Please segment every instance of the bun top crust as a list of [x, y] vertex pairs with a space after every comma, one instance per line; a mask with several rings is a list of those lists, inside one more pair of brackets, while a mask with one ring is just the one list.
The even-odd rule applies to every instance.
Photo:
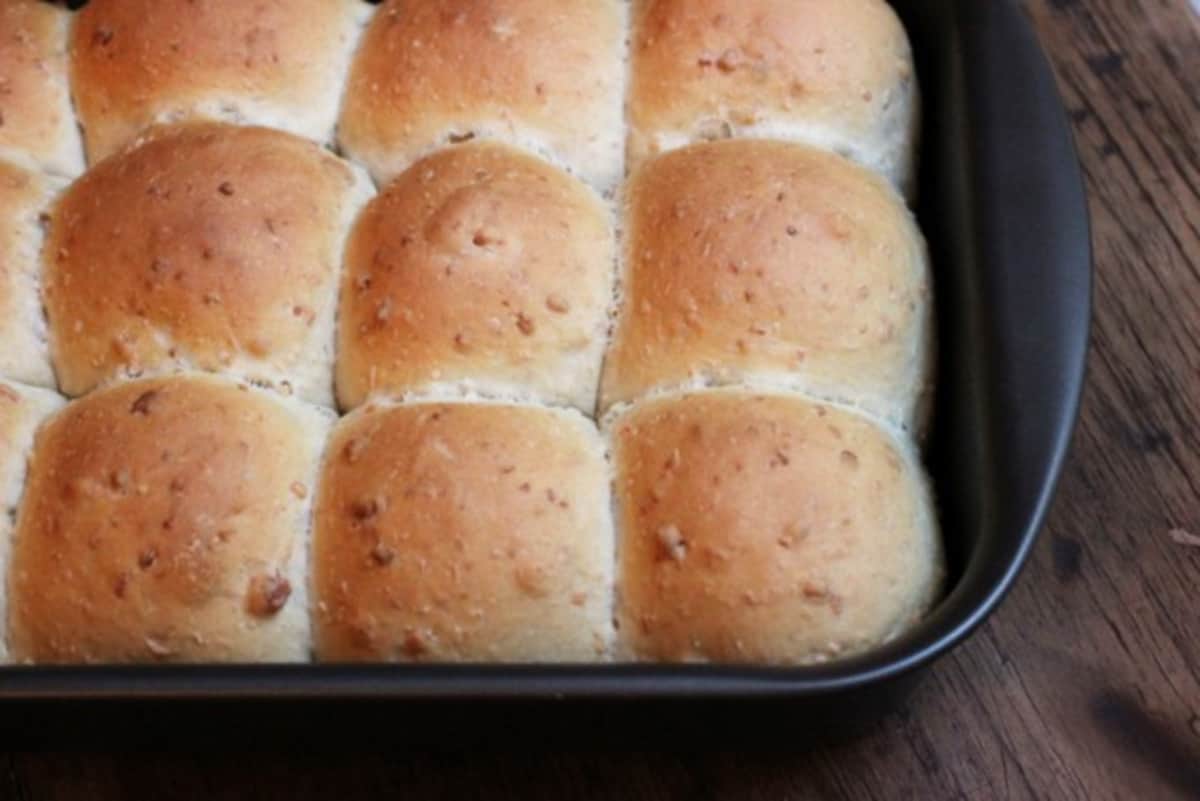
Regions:
[[339, 336], [338, 393], [342, 408], [354, 408], [375, 390], [401, 395], [437, 383], [459, 383], [504, 395], [570, 403], [588, 412], [593, 409], [612, 296], [615, 246], [610, 214], [593, 191], [558, 169], [508, 146], [492, 143], [469, 143], [439, 152], [418, 162], [383, 190], [359, 218], [347, 247]]
[[622, 107], [625, 4], [619, 0], [388, 0], [379, 9], [363, 39], [350, 75], [339, 128], [339, 140], [348, 153], [367, 164], [377, 182], [384, 183], [434, 148], [469, 136], [497, 138], [534, 150], [565, 167], [603, 191], [612, 188], [622, 176]]
[[936, 597], [942, 577], [942, 557], [930, 500], [915, 455], [859, 415], [796, 398], [722, 390], [648, 400], [616, 418], [611, 428], [619, 529], [621, 533], [619, 630], [625, 655], [654, 660], [784, 664], [820, 662], [858, 652], [886, 641], [914, 624]]
[[333, 129], [343, 73], [367, 7], [357, 0], [166, 0], [92, 0], [76, 14], [71, 47], [73, 91], [91, 163], [124, 147], [151, 124], [202, 116], [276, 127], [311, 139], [329, 140]]
[[931, 330], [930, 279], [923, 237], [901, 199], [881, 178], [836, 155], [799, 145], [755, 139], [700, 144], [670, 152], [646, 163], [632, 177], [625, 194], [624, 303], [607, 358], [602, 387], [602, 408], [631, 399], [654, 388], [698, 382], [729, 384], [753, 379], [848, 402], [900, 425], [919, 429], [929, 380]]
[[630, 156], [634, 164], [658, 152], [703, 139], [746, 136], [802, 140], [847, 154], [907, 189], [912, 179], [918, 100], [910, 46], [905, 30], [885, 0], [635, 0], [629, 102]]
[[55, 207], [44, 257], [45, 299], [51, 330], [51, 349], [63, 392], [74, 397], [111, 378], [175, 365], [235, 373], [293, 388], [302, 396], [319, 403], [331, 403], [332, 324], [341, 251], [350, 217], [371, 190], [349, 165], [308, 141], [277, 131], [208, 122], [153, 129], [138, 145], [93, 167], [66, 191]]
[[38, 662], [92, 662], [286, 660], [304, 659], [307, 648], [307, 611], [301, 570], [314, 468], [323, 436], [323, 420], [315, 410], [282, 404], [268, 393], [244, 388], [223, 379], [200, 376], [134, 381], [98, 391], [68, 406], [45, 425], [37, 438], [15, 538], [10, 578], [12, 647], [15, 659]]
[[593, 661], [608, 654], [611, 639], [612, 535], [607, 467], [602, 442], [592, 423], [577, 413], [534, 407], [470, 403], [424, 403], [400, 406], [366, 406], [340, 422], [328, 448], [316, 516], [313, 556], [314, 634], [318, 658], [327, 660], [448, 661]]

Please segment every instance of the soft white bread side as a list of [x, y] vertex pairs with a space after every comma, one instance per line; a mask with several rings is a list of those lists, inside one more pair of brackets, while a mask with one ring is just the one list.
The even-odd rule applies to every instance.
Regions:
[[76, 16], [71, 45], [72, 86], [91, 164], [123, 148], [150, 125], [198, 117], [273, 127], [321, 142], [331, 142], [346, 70], [371, 7], [358, 0], [161, 0], [91, 0]]
[[602, 442], [593, 423], [574, 411], [480, 402], [426, 402], [399, 406], [370, 403], [340, 421], [327, 450], [316, 514], [313, 556], [314, 639], [319, 661], [545, 662], [587, 662], [608, 658], [612, 637], [613, 544], [608, 471]]
[[271, 385], [317, 403], [332, 405], [335, 313], [341, 258], [352, 220], [373, 191], [365, 174], [311, 142], [273, 129], [192, 122], [150, 130], [135, 146], [94, 166], [65, 192], [54, 208], [44, 258], [44, 291], [51, 336], [51, 351], [62, 391], [74, 397], [110, 379], [178, 369], [219, 371]]
[[[64, 400], [55, 393], [0, 380], [0, 576], [8, 576], [13, 526], [25, 482], [27, 461], [32, 451], [35, 432], [43, 420], [62, 406]], [[8, 662], [7, 627], [8, 591], [0, 592], [0, 662]]]
[[616, 414], [609, 427], [616, 475], [619, 654], [641, 660], [779, 664], [812, 664], [857, 653], [892, 639], [916, 623], [937, 597], [943, 574], [941, 545], [929, 491], [909, 440], [899, 441], [858, 414], [792, 396], [769, 396], [738, 390], [712, 390], [692, 394], [657, 397]]
[[4, 0], [0, 5], [0, 157], [25, 166], [68, 177], [83, 170], [83, 149], [71, 101], [68, 79], [67, 43], [71, 14], [64, 9], [42, 0]]
[[615, 248], [611, 214], [593, 190], [543, 161], [499, 143], [469, 143], [435, 153], [404, 172], [368, 205], [353, 229], [347, 248], [339, 318], [338, 395], [342, 408], [354, 408], [375, 392], [402, 395], [442, 385], [510, 398], [572, 404], [590, 413], [594, 406], [612, 299]]
[[634, 0], [629, 106], [629, 155], [633, 165], [656, 153], [701, 140], [734, 137], [776, 138], [805, 142], [842, 153], [887, 177], [908, 194], [913, 187], [919, 104], [911, 50], [905, 30], [886, 0]]
[[602, 409], [661, 387], [754, 382], [795, 389], [862, 408], [897, 425], [919, 433], [928, 411], [932, 360], [932, 310], [929, 267], [923, 236], [899, 196], [878, 176], [834, 154], [801, 145], [756, 139], [695, 144], [648, 161], [633, 174], [624, 194], [623, 303], [602, 379]]
[[58, 180], [0, 161], [0, 376], [43, 387], [54, 387], [55, 381], [47, 345], [47, 328], [40, 297], [40, 254], [44, 238], [43, 215], [61, 186]]
[[36, 438], [15, 536], [9, 578], [10, 646], [14, 660], [37, 663], [265, 661], [303, 661], [310, 651], [306, 585], [307, 543], [317, 469], [332, 413], [218, 377], [196, 374], [121, 383], [74, 402], [46, 423]]
[[533, 150], [580, 176], [603, 192], [613, 189], [623, 174], [623, 106], [626, 2], [611, 0], [386, 0], [369, 26], [351, 70], [338, 131], [340, 144], [350, 156], [365, 163], [379, 184], [385, 183], [428, 152], [466, 138], [496, 138]]

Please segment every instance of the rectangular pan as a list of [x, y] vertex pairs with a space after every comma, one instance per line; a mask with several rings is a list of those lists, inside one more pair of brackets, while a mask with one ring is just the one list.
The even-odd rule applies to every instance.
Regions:
[[[466, 738], [513, 727], [554, 739], [562, 732], [610, 734], [623, 742], [636, 733], [690, 735], [730, 731], [742, 738], [754, 732], [730, 720], [768, 715], [792, 721], [791, 738], [823, 738], [868, 724], [898, 699], [926, 665], [959, 643], [992, 612], [1015, 580], [1037, 536], [1068, 448], [1084, 376], [1090, 317], [1091, 273], [1087, 209], [1071, 133], [1049, 66], [1017, 4], [1009, 0], [893, 0], [913, 38], [924, 95], [925, 123], [919, 215], [934, 257], [940, 343], [938, 411], [928, 457], [936, 485], [950, 565], [950, 591], [933, 613], [910, 634], [874, 652], [828, 666], [793, 668], [689, 666], [295, 666], [15, 667], [0, 669], [0, 698], [10, 702], [0, 733], [60, 740], [78, 723], [102, 714], [101, 738], [134, 731], [153, 741], [166, 732], [252, 739], [305, 732], [314, 737], [372, 733], [385, 726], [393, 737]], [[11, 713], [32, 704], [29, 716]]]

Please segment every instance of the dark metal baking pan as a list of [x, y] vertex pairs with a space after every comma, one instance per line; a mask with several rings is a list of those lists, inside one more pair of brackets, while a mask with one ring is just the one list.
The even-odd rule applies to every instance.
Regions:
[[873, 652], [831, 665], [801, 669], [703, 666], [230, 666], [62, 668], [12, 667], [0, 668], [0, 698], [37, 704], [38, 715], [0, 716], [50, 731], [51, 712], [121, 702], [141, 726], [170, 712], [219, 725], [223, 714], [267, 725], [294, 727], [338, 711], [392, 708], [387, 717], [396, 721], [396, 705], [354, 702], [407, 701], [404, 717], [419, 710], [462, 734], [464, 721], [488, 714], [511, 725], [514, 701], [546, 733], [547, 708], [568, 709], [575, 731], [599, 709], [660, 710], [686, 728], [700, 702], [723, 701], [744, 710], [784, 709], [810, 733], [870, 720], [901, 695], [922, 668], [963, 640], [996, 607], [1019, 573], [1046, 513], [1068, 448], [1083, 381], [1090, 315], [1091, 272], [1086, 203], [1071, 134], [1050, 68], [1017, 4], [1008, 0], [894, 0], [912, 36], [926, 103], [919, 214], [934, 256], [941, 347], [937, 414], [929, 450], [950, 566], [949, 592], [929, 617], [911, 633]]

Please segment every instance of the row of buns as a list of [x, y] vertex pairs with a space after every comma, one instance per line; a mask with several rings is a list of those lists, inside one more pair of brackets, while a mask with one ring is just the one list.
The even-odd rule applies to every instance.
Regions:
[[12, 168], [0, 173], [0, 236], [12, 267], [1, 296], [15, 311], [0, 319], [1, 367], [13, 378], [79, 396], [114, 379], [183, 368], [229, 373], [322, 404], [354, 409], [372, 396], [458, 389], [527, 401], [572, 405], [589, 414], [673, 385], [761, 380], [854, 405], [908, 430], [921, 429], [928, 405], [930, 314], [928, 265], [921, 233], [899, 197], [883, 180], [835, 155], [797, 144], [752, 139], [697, 144], [651, 159], [633, 173], [616, 216], [587, 185], [528, 153], [491, 141], [463, 143], [420, 159], [374, 196], [369, 181], [352, 166], [309, 142], [272, 129], [195, 122], [156, 128], [135, 146], [89, 169], [49, 204], [48, 179]]
[[884, 0], [489, 0], [219, 2], [92, 0], [76, 15], [30, 0], [0, 3], [0, 474], [12, 535], [3, 532], [9, 659], [26, 662], [387, 660], [540, 661], [644, 660], [815, 663], [859, 652], [908, 630], [937, 596], [943, 566], [935, 516], [917, 450], [931, 412], [932, 302], [925, 244], [903, 196], [912, 190], [918, 95], [905, 32]]
[[626, 144], [631, 163], [695, 140], [741, 136], [804, 140], [848, 155], [907, 188], [912, 186], [918, 98], [910, 48], [904, 29], [885, 0], [494, 0], [386, 0], [377, 8], [361, 0], [268, 0], [195, 3], [191, 0], [91, 0], [75, 15], [42, 0], [7, 0], [0, 8], [0, 70], [7, 81], [0, 97], [0, 155], [14, 154], [57, 174], [75, 176], [84, 166], [119, 151], [152, 125], [197, 116], [272, 127], [339, 147], [383, 183], [435, 148], [473, 137], [502, 138], [539, 153], [608, 192], [625, 174]]
[[121, 382], [66, 405], [47, 391], [0, 383], [0, 478], [15, 530], [2, 539], [8, 545], [8, 658], [15, 662], [292, 661], [604, 661], [616, 659], [804, 664], [855, 654], [908, 628], [927, 608], [937, 587], [940, 548], [927, 489], [912, 445], [853, 411], [799, 397], [734, 388], [670, 393], [619, 410], [600, 428], [576, 410], [456, 397], [370, 402], [336, 423], [330, 411], [222, 377], [196, 373]]

